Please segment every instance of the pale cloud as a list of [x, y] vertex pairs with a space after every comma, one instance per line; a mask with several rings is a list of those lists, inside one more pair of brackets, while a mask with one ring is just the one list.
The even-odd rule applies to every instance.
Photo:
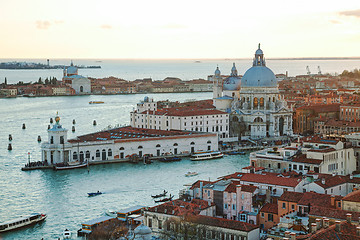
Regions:
[[348, 16], [352, 16], [360, 18], [360, 9], [356, 9], [358, 10], [352, 10], [339, 12], [340, 15]]
[[105, 29], [112, 29], [112, 26], [107, 24], [104, 24], [100, 26], [100, 28]]
[[341, 24], [341, 22], [337, 20], [330, 20], [330, 23], [335, 24]]
[[48, 21], [42, 21], [40, 20], [36, 22], [36, 27], [37, 29], [46, 30], [51, 26], [51, 23]]

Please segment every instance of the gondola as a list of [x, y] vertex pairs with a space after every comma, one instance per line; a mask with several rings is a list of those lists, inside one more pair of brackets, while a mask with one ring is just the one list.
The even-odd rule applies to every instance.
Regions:
[[167, 194], [167, 191], [164, 190], [164, 192], [160, 194], [156, 195], [151, 195], [152, 198], [156, 198], [163, 197]]
[[179, 161], [182, 159], [179, 157], [166, 157], [162, 158], [157, 159], [161, 162], [172, 162]]
[[171, 193], [169, 198], [165, 198], [157, 200], [153, 200], [155, 201], [155, 203], [163, 202], [172, 201], [172, 200], [174, 196], [172, 196]]

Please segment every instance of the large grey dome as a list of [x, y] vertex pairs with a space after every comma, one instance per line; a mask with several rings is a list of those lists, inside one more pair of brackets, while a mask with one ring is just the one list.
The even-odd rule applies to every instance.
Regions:
[[241, 87], [277, 87], [277, 80], [274, 73], [268, 67], [264, 66], [253, 66], [245, 72], [245, 73], [241, 80]]
[[277, 80], [274, 73], [270, 69], [266, 67], [265, 60], [263, 52], [260, 48], [260, 43], [259, 46], [255, 54], [255, 57], [253, 61], [253, 67], [247, 70], [241, 80], [241, 88], [252, 87], [277, 87]]

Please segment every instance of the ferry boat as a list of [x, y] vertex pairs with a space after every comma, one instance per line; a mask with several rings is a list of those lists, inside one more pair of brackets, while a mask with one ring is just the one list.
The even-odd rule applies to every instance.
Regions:
[[203, 152], [195, 153], [191, 155], [190, 160], [194, 161], [209, 160], [213, 159], [222, 158], [224, 154], [219, 151], [214, 151], [212, 152]]
[[36, 213], [32, 213], [32, 214], [9, 221], [1, 223], [0, 226], [0, 232], [4, 232], [9, 231], [23, 227], [45, 220], [46, 216], [45, 214]]

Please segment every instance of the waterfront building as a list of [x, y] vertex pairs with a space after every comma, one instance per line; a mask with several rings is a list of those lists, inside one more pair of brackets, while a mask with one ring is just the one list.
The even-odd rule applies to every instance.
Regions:
[[88, 161], [92, 162], [127, 159], [134, 154], [142, 157], [147, 154], [152, 156], [173, 155], [188, 155], [192, 152], [199, 151], [218, 151], [218, 138], [216, 133], [191, 132], [176, 130], [164, 130], [127, 127], [116, 128], [80, 136], [74, 139], [67, 140], [67, 130], [60, 125], [60, 119], [57, 115], [56, 122], [52, 128], [48, 130], [49, 141], [42, 144], [42, 160], [50, 164], [63, 163], [61, 162]]
[[145, 97], [144, 100], [137, 104], [136, 109], [130, 113], [130, 123], [132, 127], [151, 129], [168, 130], [177, 130], [197, 132], [202, 132], [217, 133], [220, 141], [227, 142], [237, 140], [237, 138], [231, 138], [229, 132], [229, 114], [225, 112], [215, 109], [211, 103], [203, 104], [199, 104], [202, 102], [193, 102], [183, 106], [160, 106], [158, 102], [154, 102], [151, 98]]
[[78, 75], [78, 68], [72, 64], [74, 63], [72, 61], [69, 67], [64, 68], [63, 73], [63, 77], [62, 81], [70, 86], [74, 89], [76, 94], [90, 94], [91, 92], [91, 81], [87, 78], [81, 75]]
[[235, 65], [233, 66], [230, 77], [222, 81], [219, 69], [215, 71], [214, 103], [217, 108], [230, 112], [230, 120], [233, 133], [245, 139], [251, 138], [254, 139], [269, 137], [292, 136], [292, 108], [288, 106], [284, 98], [281, 96], [278, 88], [277, 79], [273, 72], [266, 65], [264, 55], [259, 43], [259, 47], [256, 51], [252, 67], [246, 71], [244, 75], [241, 79], [238, 77]]
[[330, 174], [347, 175], [352, 174], [356, 167], [356, 160], [353, 148], [349, 148], [345, 143], [339, 140], [324, 139], [316, 136], [313, 137], [303, 138], [297, 142], [291, 144], [293, 146], [278, 149], [276, 148], [270, 148], [250, 153], [250, 164], [254, 167], [264, 167], [266, 171], [278, 172], [278, 173], [290, 171], [294, 171], [298, 173], [304, 174], [312, 172], [317, 173]]

